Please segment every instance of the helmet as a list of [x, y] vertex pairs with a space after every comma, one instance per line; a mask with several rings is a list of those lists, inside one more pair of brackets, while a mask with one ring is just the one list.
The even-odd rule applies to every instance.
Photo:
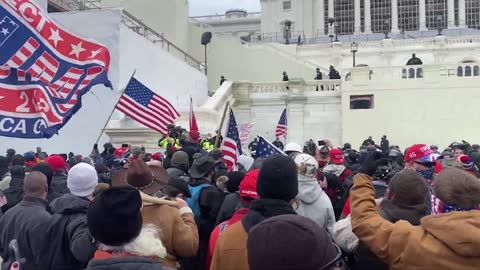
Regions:
[[302, 149], [300, 145], [296, 143], [292, 142], [292, 143], [287, 144], [285, 148], [285, 152], [297, 152], [302, 153]]

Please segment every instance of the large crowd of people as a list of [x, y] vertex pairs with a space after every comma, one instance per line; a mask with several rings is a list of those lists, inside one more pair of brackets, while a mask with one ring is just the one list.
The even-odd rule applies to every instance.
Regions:
[[[480, 172], [480, 146], [463, 141], [453, 143], [440, 153], [435, 145], [415, 144], [402, 150], [383, 136], [378, 146], [370, 136], [357, 151], [348, 143], [339, 148], [331, 140], [307, 141], [302, 145], [291, 142], [284, 147], [276, 141], [275, 145], [286, 153], [262, 157], [240, 156], [234, 170], [228, 171], [221, 150], [211, 147], [217, 140], [208, 137], [202, 141], [196, 132], [183, 132], [176, 138], [165, 138], [164, 153], [146, 153], [144, 148], [125, 144], [116, 148], [108, 142], [100, 149], [96, 144], [89, 156], [61, 153], [49, 154], [40, 150], [19, 154], [12, 148], [0, 160], [0, 255], [3, 260], [2, 270], [19, 262], [21, 270], [77, 269], [100, 270], [173, 270], [245, 270], [394, 269], [480, 269]], [[249, 151], [255, 154], [258, 141], [248, 144]]]

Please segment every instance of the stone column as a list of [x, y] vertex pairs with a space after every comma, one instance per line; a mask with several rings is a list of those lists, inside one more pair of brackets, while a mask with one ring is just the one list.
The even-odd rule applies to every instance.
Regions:
[[304, 0], [303, 3], [302, 11], [303, 15], [303, 32], [306, 38], [311, 38], [314, 36], [315, 30], [314, 32], [313, 19], [313, 0]]
[[327, 0], [329, 1], [328, 4], [328, 17], [330, 18], [334, 18], [334, 0]]
[[426, 9], [425, 0], [419, 0], [419, 30], [422, 31], [427, 31], [426, 22]]
[[455, 13], [454, 0], [448, 0], [447, 4], [448, 16], [448, 29], [452, 29], [455, 28]]
[[354, 5], [354, 33], [357, 34], [361, 34], [361, 13], [360, 4], [360, 0], [355, 0]]
[[459, 27], [462, 28], [466, 28], [466, 13], [465, 8], [466, 8], [465, 4], [465, 0], [460, 0], [458, 1], [459, 7]]
[[398, 22], [398, 1], [396, 0], [392, 0], [391, 3], [391, 18], [392, 22], [391, 32], [394, 33], [399, 33]]
[[320, 36], [324, 36], [325, 34], [325, 27], [324, 5], [324, 0], [316, 0], [317, 5], [315, 10], [316, 14], [317, 21], [316, 22], [316, 31], [319, 37]]
[[370, 0], [365, 0], [364, 7], [365, 26], [365, 30], [364, 33], [371, 33], [371, 9]]

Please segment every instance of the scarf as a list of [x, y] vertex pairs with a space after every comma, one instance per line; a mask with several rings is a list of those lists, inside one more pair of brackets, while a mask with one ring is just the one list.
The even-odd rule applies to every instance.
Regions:
[[337, 176], [337, 177], [341, 177], [340, 176], [346, 168], [344, 165], [330, 164], [328, 164], [328, 165], [324, 167], [324, 172], [333, 174]]
[[434, 167], [423, 170], [416, 170], [421, 176], [427, 180], [429, 184], [434, 179], [435, 171]]
[[459, 211], [463, 211], [480, 210], [480, 206], [467, 208], [463, 208], [448, 204], [442, 201], [433, 194], [431, 195], [432, 209], [432, 214], [439, 214], [452, 212]]
[[287, 202], [281, 200], [271, 199], [257, 199], [252, 202], [250, 209], [246, 216], [241, 221], [244, 227], [247, 234], [251, 228], [262, 221], [271, 217], [289, 214], [296, 215], [296, 213], [293, 209], [291, 205]]

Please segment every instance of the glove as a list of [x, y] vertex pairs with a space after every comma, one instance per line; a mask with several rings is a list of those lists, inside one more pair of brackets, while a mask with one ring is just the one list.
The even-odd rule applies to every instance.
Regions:
[[94, 150], [98, 150], [98, 144], [94, 144], [93, 148]]
[[366, 159], [361, 165], [360, 170], [359, 168], [359, 173], [365, 174], [371, 176], [374, 174], [378, 166], [387, 165], [388, 161], [388, 160], [384, 158], [383, 154], [380, 152], [376, 151], [371, 153], [370, 153]]

